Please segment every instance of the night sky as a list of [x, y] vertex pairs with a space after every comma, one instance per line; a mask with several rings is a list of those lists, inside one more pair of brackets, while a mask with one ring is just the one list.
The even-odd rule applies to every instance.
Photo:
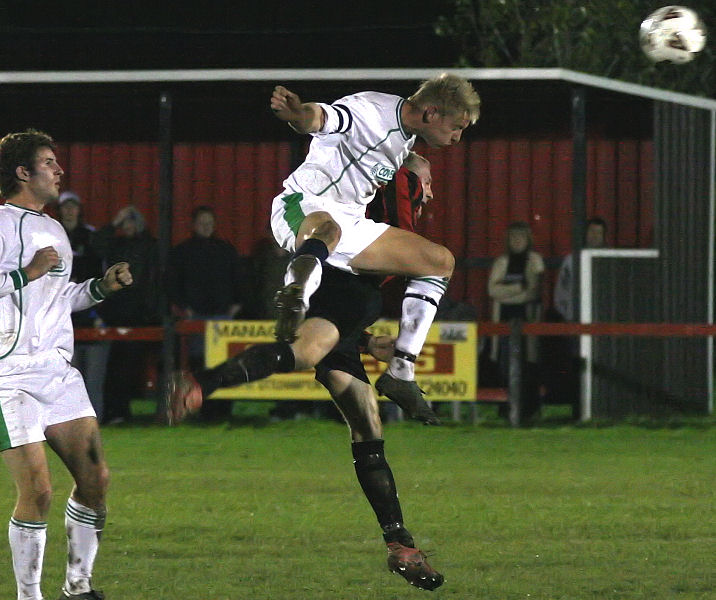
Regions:
[[3, 70], [147, 69], [213, 68], [368, 67], [450, 67], [456, 63], [456, 50], [451, 42], [434, 34], [433, 26], [438, 15], [449, 11], [450, 2], [386, 1], [381, 3], [333, 1], [296, 2], [265, 0], [259, 3], [212, 1], [191, 4], [143, 1], [107, 2], [68, 1], [64, 3], [41, 1], [6, 1], [0, 1], [0, 57]]

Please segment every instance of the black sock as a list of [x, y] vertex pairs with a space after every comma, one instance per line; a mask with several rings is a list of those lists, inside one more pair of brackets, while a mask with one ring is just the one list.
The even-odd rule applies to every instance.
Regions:
[[314, 256], [320, 260], [321, 264], [325, 262], [329, 254], [326, 244], [322, 240], [315, 238], [307, 238], [300, 247], [296, 249], [293, 259], [301, 255], [306, 255], [306, 254]]
[[223, 387], [231, 387], [265, 378], [275, 373], [281, 373], [292, 372], [295, 368], [295, 358], [291, 345], [283, 341], [269, 344], [259, 344], [252, 346], [241, 353], [230, 358], [216, 367], [202, 371], [196, 374], [196, 378], [201, 387], [204, 397]]
[[380, 439], [362, 442], [353, 442], [352, 449], [356, 474], [364, 493], [375, 513], [378, 521], [383, 531], [383, 536], [386, 543], [397, 541], [406, 546], [413, 546], [413, 538], [403, 525], [403, 517], [392, 472], [384, 456], [384, 441]]

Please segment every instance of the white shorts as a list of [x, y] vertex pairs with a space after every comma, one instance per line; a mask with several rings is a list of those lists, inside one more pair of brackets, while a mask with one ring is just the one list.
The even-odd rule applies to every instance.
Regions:
[[0, 361], [0, 450], [16, 447], [45, 440], [44, 431], [48, 426], [84, 417], [96, 417], [95, 413], [88, 396], [82, 375], [55, 349], [32, 356], [10, 356]]
[[355, 205], [345, 205], [332, 200], [306, 194], [285, 192], [273, 199], [271, 219], [271, 225], [274, 236], [279, 245], [290, 252], [294, 252], [297, 232], [306, 215], [314, 212], [323, 211], [329, 213], [341, 229], [341, 237], [334, 251], [330, 253], [327, 263], [342, 270], [355, 273], [349, 265], [350, 261], [383, 234], [390, 226], [385, 223], [378, 223], [365, 217], [365, 206]]

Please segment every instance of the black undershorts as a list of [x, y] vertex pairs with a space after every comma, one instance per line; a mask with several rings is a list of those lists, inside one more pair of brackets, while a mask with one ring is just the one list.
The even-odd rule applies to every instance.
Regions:
[[355, 275], [324, 264], [321, 283], [317, 291], [311, 296], [310, 305], [305, 318], [317, 317], [325, 319], [333, 323], [338, 330], [340, 338], [335, 348], [316, 365], [316, 380], [324, 385], [329, 371], [336, 370], [345, 372], [366, 383], [370, 383], [360, 358], [358, 343], [362, 332], [380, 317], [382, 308], [382, 296], [380, 288], [382, 277]]

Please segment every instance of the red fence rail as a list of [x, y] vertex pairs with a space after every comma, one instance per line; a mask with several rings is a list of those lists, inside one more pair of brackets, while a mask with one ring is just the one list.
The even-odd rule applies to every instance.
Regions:
[[[561, 323], [536, 322], [522, 324], [521, 331], [526, 335], [552, 336], [567, 335], [587, 335], [673, 337], [716, 336], [716, 324], [694, 323]], [[161, 341], [164, 337], [164, 328], [158, 327], [118, 327], [96, 328], [76, 328], [75, 339], [81, 341], [121, 340], [142, 341]], [[511, 331], [510, 323], [478, 322], [478, 334], [483, 335], [509, 335]], [[173, 326], [177, 335], [203, 334], [206, 321], [197, 320], [195, 321], [179, 321]]]

